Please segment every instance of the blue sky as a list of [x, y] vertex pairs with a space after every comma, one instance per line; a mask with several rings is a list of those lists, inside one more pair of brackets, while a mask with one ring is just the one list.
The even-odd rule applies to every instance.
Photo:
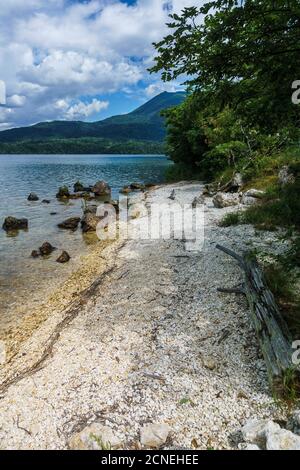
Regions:
[[0, 18], [0, 80], [5, 81], [7, 90], [7, 107], [0, 107], [0, 130], [53, 119], [94, 121], [119, 113], [127, 113], [162, 91], [175, 91], [180, 89], [180, 83], [163, 84], [158, 76], [149, 75], [147, 68], [152, 64], [154, 52], [152, 43], [161, 39], [166, 32], [165, 24], [168, 19], [168, 11], [180, 12], [183, 7], [204, 3], [198, 0], [11, 0], [1, 3]]

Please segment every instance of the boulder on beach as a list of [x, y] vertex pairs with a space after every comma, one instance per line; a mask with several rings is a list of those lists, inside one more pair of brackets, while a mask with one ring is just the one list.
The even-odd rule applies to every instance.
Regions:
[[89, 232], [96, 231], [98, 223], [101, 221], [102, 217], [99, 217], [95, 214], [91, 212], [86, 212], [84, 216], [81, 221], [81, 223], [82, 231], [85, 233]]
[[213, 201], [214, 207], [219, 208], [223, 208], [237, 205], [241, 202], [240, 201], [238, 194], [228, 193], [223, 193], [219, 192], [213, 197]]
[[255, 204], [259, 201], [258, 200], [263, 198], [265, 194], [265, 192], [260, 190], [254, 189], [250, 189], [248, 190], [242, 194], [241, 201], [241, 203], [247, 206], [250, 206]]
[[19, 219], [11, 216], [7, 216], [9, 217], [6, 217], [2, 226], [4, 230], [8, 232], [11, 231], [23, 229], [28, 229], [28, 219], [24, 218]]
[[30, 193], [27, 199], [29, 200], [27, 201], [38, 201], [39, 199], [39, 198], [36, 193], [32, 193], [34, 192]]
[[104, 181], [99, 181], [92, 187], [91, 192], [93, 192], [97, 197], [104, 196], [111, 196], [111, 189], [109, 185], [109, 184]]
[[141, 191], [145, 190], [145, 185], [140, 183], [139, 183], [134, 182], [130, 184], [130, 188], [133, 190], [141, 190]]
[[47, 256], [51, 254], [55, 249], [49, 242], [44, 242], [42, 246], [39, 249], [40, 254], [43, 256]]
[[69, 254], [67, 253], [69, 252], [63, 251], [59, 257], [57, 258], [56, 262], [63, 264], [69, 262], [69, 261], [71, 258]]
[[152, 424], [148, 424], [143, 426], [140, 432], [140, 442], [143, 447], [152, 448], [159, 448], [165, 444], [171, 431], [170, 425], [163, 423], [154, 423]]
[[128, 186], [124, 186], [120, 191], [120, 193], [125, 195], [131, 193], [132, 191], [132, 189]]
[[62, 229], [72, 230], [76, 230], [77, 229], [81, 219], [79, 218], [81, 217], [72, 217], [67, 219], [63, 222], [58, 224], [58, 227]]
[[69, 441], [68, 445], [71, 450], [93, 450], [118, 449], [122, 447], [122, 441], [115, 433], [111, 428], [100, 423], [95, 422], [86, 427], [79, 432], [73, 435]]
[[61, 199], [65, 199], [70, 197], [70, 195], [69, 190], [67, 186], [63, 186], [61, 187], [60, 187], [57, 194], [56, 193], [56, 198]]

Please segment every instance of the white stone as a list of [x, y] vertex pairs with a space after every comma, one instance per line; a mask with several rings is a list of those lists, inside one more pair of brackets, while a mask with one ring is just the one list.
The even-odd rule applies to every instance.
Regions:
[[278, 174], [278, 179], [280, 184], [284, 186], [284, 185], [292, 183], [296, 182], [295, 181], [295, 177], [288, 166], [286, 165], [282, 167]]
[[255, 189], [253, 188], [254, 189], [250, 189], [245, 192], [244, 195], [246, 197], [258, 198], [259, 199], [263, 197], [265, 193], [264, 191]]
[[223, 193], [219, 192], [214, 196], [212, 201], [215, 207], [218, 208], [223, 208], [238, 205], [240, 201], [239, 198], [238, 194], [227, 193]]
[[290, 431], [284, 429], [274, 430], [269, 429], [266, 433], [266, 439], [267, 437], [266, 446], [267, 450], [300, 450], [300, 436], [296, 435]]
[[207, 369], [214, 370], [216, 368], [216, 364], [213, 358], [207, 357], [203, 359], [203, 363], [204, 367], [209, 368]]
[[162, 423], [157, 424], [153, 424], [145, 425], [141, 430], [141, 442], [142, 446], [146, 447], [157, 448], [161, 447], [166, 442], [169, 435], [171, 429], [169, 425]]
[[300, 410], [298, 410], [294, 412], [293, 416], [293, 420], [296, 426], [299, 427], [300, 427]]
[[234, 177], [232, 182], [232, 186], [239, 188], [243, 185], [243, 177], [241, 173], [236, 173]]
[[262, 450], [255, 444], [247, 444], [244, 449], [245, 450], [251, 450], [249, 451], [256, 450]]
[[274, 431], [280, 430], [280, 426], [272, 421], [265, 420], [249, 419], [242, 429], [242, 433], [244, 440], [248, 443], [255, 444], [261, 447], [265, 447], [266, 439], [266, 431]]
[[241, 201], [242, 204], [248, 206], [249, 206], [253, 205], [257, 203], [257, 199], [253, 197], [243, 195]]
[[122, 443], [120, 439], [115, 436], [111, 428], [103, 425], [99, 423], [93, 423], [85, 428], [79, 433], [72, 436], [69, 442], [69, 448], [72, 450], [104, 450], [117, 449], [121, 447]]

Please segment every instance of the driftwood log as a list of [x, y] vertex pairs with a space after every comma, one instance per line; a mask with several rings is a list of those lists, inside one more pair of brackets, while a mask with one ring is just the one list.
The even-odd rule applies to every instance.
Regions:
[[250, 306], [250, 315], [266, 365], [270, 384], [274, 391], [280, 393], [285, 393], [284, 389], [288, 378], [297, 381], [295, 366], [292, 362], [292, 338], [287, 325], [282, 316], [272, 293], [266, 283], [265, 277], [256, 260], [246, 254], [241, 256], [229, 249], [219, 245], [216, 247], [235, 259], [244, 273], [244, 281], [241, 287], [228, 289], [217, 289], [222, 292], [245, 294]]

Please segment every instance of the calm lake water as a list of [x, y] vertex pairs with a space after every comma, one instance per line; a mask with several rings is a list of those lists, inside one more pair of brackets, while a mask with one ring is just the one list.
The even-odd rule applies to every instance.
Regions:
[[[27, 301], [29, 297], [37, 303], [43, 295], [43, 285], [66, 274], [73, 268], [74, 259], [88, 250], [89, 243], [95, 243], [88, 237], [83, 236], [79, 228], [75, 233], [58, 229], [57, 224], [70, 216], [82, 216], [82, 200], [73, 200], [63, 203], [54, 198], [59, 186], [68, 185], [73, 192], [73, 184], [78, 180], [88, 185], [100, 180], [106, 180], [112, 188], [113, 198], [118, 198], [119, 189], [133, 181], [158, 183], [163, 182], [166, 167], [170, 164], [166, 157], [156, 156], [58, 155], [43, 155], [0, 155], [0, 180], [1, 194], [0, 217], [0, 325], [11, 322], [9, 312], [15, 307]], [[59, 249], [66, 249], [73, 259], [66, 266], [55, 263], [56, 255], [47, 260], [31, 258], [31, 251], [38, 248], [46, 240]], [[16, 236], [9, 235], [1, 228], [4, 218], [9, 215], [29, 218], [29, 231], [20, 231]], [[41, 200], [28, 203], [27, 198], [30, 192], [36, 192]], [[50, 204], [42, 204], [42, 199], [50, 199]], [[49, 215], [55, 211], [56, 215]]]

